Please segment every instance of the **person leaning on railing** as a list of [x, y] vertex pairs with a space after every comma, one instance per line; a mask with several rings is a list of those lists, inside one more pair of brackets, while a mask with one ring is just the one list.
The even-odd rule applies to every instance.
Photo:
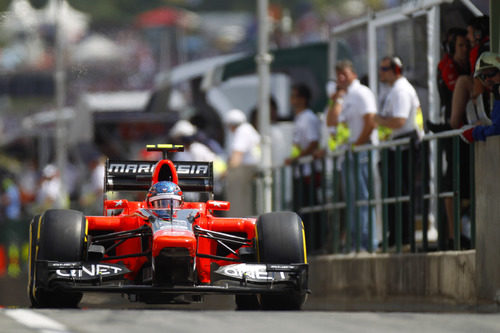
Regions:
[[464, 131], [462, 132], [461, 136], [467, 143], [471, 143], [475, 141], [485, 141], [488, 136], [500, 135], [500, 55], [492, 52], [484, 52], [479, 58], [476, 63], [474, 76], [479, 79], [485, 88], [493, 93], [494, 99], [494, 105], [490, 116], [492, 124], [487, 126], [481, 125], [464, 127]]
[[[378, 139], [374, 119], [377, 110], [375, 97], [370, 89], [360, 83], [352, 63], [346, 59], [336, 63], [337, 90], [331, 97], [331, 102], [326, 116], [327, 126], [337, 126], [341, 123], [345, 123], [350, 132], [348, 144], [352, 146], [357, 146], [367, 144], [378, 144]], [[369, 169], [371, 168], [369, 155], [371, 151], [363, 151], [356, 153], [349, 151], [342, 166], [342, 178], [344, 182], [344, 196], [349, 202], [353, 203], [358, 200], [365, 201], [369, 199]], [[358, 232], [354, 223], [357, 208], [359, 211], [359, 223], [361, 238], [360, 248], [366, 250], [374, 249], [378, 246], [374, 223], [370, 226], [369, 220], [375, 221], [375, 209], [366, 205], [357, 206], [351, 203], [347, 211], [348, 219], [351, 223], [351, 231], [352, 239], [356, 239]], [[355, 176], [352, 168], [346, 168], [353, 165], [356, 157], [358, 162], [357, 174]], [[355, 184], [354, 177], [356, 177], [358, 187], [354, 190]], [[357, 197], [353, 197], [356, 192]]]
[[[432, 123], [429, 119], [427, 122], [427, 129], [435, 133], [452, 130], [452, 118], [454, 124], [458, 122], [462, 124], [467, 122], [467, 118], [465, 110], [465, 105], [461, 108], [455, 108], [455, 113], [452, 117], [452, 102], [455, 91], [455, 87], [460, 85], [463, 80], [471, 80], [469, 61], [469, 43], [467, 30], [462, 28], [455, 27], [448, 29], [443, 45], [444, 54], [437, 68], [438, 73], [437, 80], [438, 88], [441, 104], [441, 109], [444, 116], [444, 123], [438, 124]], [[460, 194], [462, 203], [467, 206], [470, 201], [470, 187], [469, 166], [470, 156], [469, 149], [466, 144], [461, 144], [459, 153], [461, 170], [460, 175], [460, 181], [461, 189]], [[446, 160], [447, 167], [441, 180], [441, 186], [440, 191], [445, 192], [453, 191], [453, 137], [448, 137], [440, 140]], [[454, 220], [453, 197], [445, 197], [443, 199], [446, 212], [448, 229], [448, 246], [450, 249], [454, 247]], [[455, 96], [455, 102], [463, 97], [466, 104], [469, 95], [468, 93], [463, 96]], [[468, 241], [464, 238], [461, 242], [465, 247]], [[457, 111], [464, 110], [457, 115]]]
[[[390, 88], [378, 114], [375, 117], [375, 121], [378, 125], [381, 132], [389, 133], [389, 139], [396, 139], [408, 137], [419, 140], [422, 134], [421, 127], [421, 115], [420, 102], [415, 89], [411, 84], [403, 75], [403, 65], [399, 57], [386, 57], [381, 60], [379, 71], [380, 82], [387, 84]], [[406, 147], [401, 150], [401, 171], [402, 179], [399, 180], [401, 187], [401, 196], [409, 195], [409, 186], [407, 181], [409, 173], [410, 149]], [[406, 245], [410, 243], [410, 215], [409, 213], [410, 205], [409, 201], [402, 204], [402, 244]], [[389, 205], [388, 209], [389, 237], [389, 246], [394, 246], [396, 241], [396, 209], [395, 205]], [[395, 197], [397, 193], [397, 185], [399, 181], [394, 177], [382, 180], [388, 182], [388, 192], [389, 197]], [[397, 150], [388, 150], [388, 164], [389, 170], [397, 170]]]

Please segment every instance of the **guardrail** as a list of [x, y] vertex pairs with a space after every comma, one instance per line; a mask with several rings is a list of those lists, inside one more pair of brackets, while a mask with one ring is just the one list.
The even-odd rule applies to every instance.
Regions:
[[[460, 129], [436, 134], [427, 134], [418, 142], [408, 138], [383, 142], [378, 145], [367, 145], [350, 148], [341, 148], [329, 153], [319, 160], [308, 156], [301, 159], [294, 165], [273, 168], [273, 210], [293, 210], [301, 215], [305, 225], [308, 250], [313, 253], [346, 253], [362, 251], [360, 225], [360, 208], [365, 206], [376, 209], [376, 219], [368, 213], [369, 239], [373, 236], [372, 231], [375, 223], [379, 243], [377, 247], [368, 244], [366, 251], [371, 252], [424, 252], [440, 250], [461, 250], [475, 247], [474, 184], [474, 145], [467, 145], [459, 139]], [[357, 174], [359, 157], [363, 151], [368, 157], [368, 200], [359, 200], [357, 176], [353, 187], [344, 185], [351, 173]], [[388, 243], [389, 219], [389, 209], [392, 205], [394, 210], [395, 240], [394, 245]], [[445, 206], [444, 198], [452, 198], [453, 236], [448, 231], [448, 215]], [[443, 183], [445, 168], [451, 168], [452, 178], [451, 188], [445, 188]], [[394, 170], [389, 169], [388, 155], [391, 149], [396, 161]], [[462, 184], [464, 169], [468, 169], [470, 184]], [[389, 194], [389, 176], [396, 183], [393, 195]], [[403, 229], [408, 227], [409, 243], [403, 244]], [[469, 229], [469, 223], [464, 228], [463, 223], [470, 221], [469, 239], [462, 235], [463, 229]], [[303, 174], [305, 165], [316, 171], [309, 175]], [[461, 208], [464, 204], [469, 206], [469, 215], [464, 215]], [[407, 216], [403, 216], [403, 204], [408, 204]], [[403, 151], [409, 151], [406, 161], [402, 159]], [[353, 207], [356, 213], [352, 216], [346, 213]], [[467, 199], [461, 198], [465, 192], [471, 193]], [[403, 174], [404, 163], [407, 163], [407, 174]], [[404, 181], [408, 189], [407, 193], [403, 193]], [[445, 161], [443, 154], [447, 154], [451, 161]], [[453, 245], [449, 244], [448, 238], [454, 239]], [[463, 244], [462, 240], [470, 240], [470, 244]], [[257, 185], [262, 182], [263, 178], [257, 178]], [[352, 234], [353, 227], [356, 232]]]

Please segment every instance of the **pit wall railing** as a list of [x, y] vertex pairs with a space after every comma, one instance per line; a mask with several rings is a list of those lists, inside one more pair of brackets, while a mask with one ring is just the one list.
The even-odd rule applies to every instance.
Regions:
[[[336, 254], [366, 251], [376, 253], [428, 252], [432, 251], [461, 250], [475, 248], [474, 147], [463, 142], [460, 137], [460, 129], [433, 134], [428, 134], [419, 140], [407, 138], [381, 142], [380, 144], [341, 148], [327, 153], [325, 157], [314, 159], [308, 156], [301, 159], [296, 164], [274, 168], [272, 174], [273, 192], [272, 201], [273, 211], [291, 210], [297, 212], [302, 218], [305, 226], [307, 247], [310, 254]], [[345, 186], [346, 180], [359, 166], [359, 156], [368, 151], [369, 164], [368, 181], [368, 199], [361, 200], [356, 192], [359, 180], [354, 176], [355, 186]], [[376, 215], [368, 214], [369, 240], [375, 231], [378, 245], [361, 246], [360, 210], [362, 206], [375, 207]], [[389, 244], [389, 209], [392, 205], [394, 212], [395, 244]], [[445, 201], [453, 211], [453, 224], [450, 232]], [[445, 185], [446, 168], [450, 168], [452, 184]], [[395, 157], [394, 169], [389, 168], [389, 150]], [[403, 229], [408, 227], [409, 243], [403, 242]], [[395, 183], [393, 195], [389, 195], [389, 180]], [[257, 178], [257, 186], [262, 186], [263, 178]], [[407, 160], [403, 160], [403, 153], [408, 149]], [[404, 217], [404, 202], [409, 205]], [[346, 213], [354, 206], [355, 214]], [[468, 185], [463, 182], [468, 175], [470, 181]], [[407, 186], [407, 193], [403, 191], [405, 181]], [[354, 158], [348, 159], [350, 153]], [[307, 172], [306, 168], [315, 172]]]

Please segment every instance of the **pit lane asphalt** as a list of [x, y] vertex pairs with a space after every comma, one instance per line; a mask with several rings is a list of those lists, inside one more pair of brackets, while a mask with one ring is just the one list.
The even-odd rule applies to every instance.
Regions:
[[[405, 332], [498, 332], [500, 328], [500, 316], [493, 314], [442, 314], [396, 313], [346, 312], [273, 312], [251, 311], [220, 311], [156, 310], [120, 310], [104, 309], [82, 310], [46, 310], [0, 309], [0, 331], [21, 333], [30, 332], [73, 333], [86, 333], [105, 332], [109, 333], [188, 332], [237, 332], [248, 333], [277, 331], [282, 332], [312, 332], [372, 332], [376, 333]], [[28, 316], [28, 313], [21, 313], [21, 317], [34, 317], [30, 322], [19, 322], [14, 319], [16, 311], [32, 311], [35, 316]]]
[[496, 313], [452, 313], [442, 312], [438, 313], [342, 311], [312, 311], [306, 306], [304, 311], [235, 311], [233, 299], [227, 296], [208, 296], [205, 303], [190, 305], [146, 305], [139, 303], [131, 303], [117, 295], [107, 298], [85, 295], [80, 309], [48, 309], [6, 308], [0, 309], [0, 332], [79, 333], [105, 332], [110, 333], [189, 332], [217, 333], [224, 332], [269, 332], [273, 331], [309, 333], [324, 332], [399, 332], [500, 332], [500, 315]]

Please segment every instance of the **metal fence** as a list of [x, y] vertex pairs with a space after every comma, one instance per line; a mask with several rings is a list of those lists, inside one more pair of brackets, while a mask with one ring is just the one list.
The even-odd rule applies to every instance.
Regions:
[[[425, 135], [422, 140], [406, 138], [383, 142], [379, 144], [337, 149], [319, 160], [304, 156], [297, 164], [273, 169], [273, 211], [286, 210], [297, 211], [304, 221], [308, 250], [312, 253], [345, 253], [365, 251], [374, 252], [422, 252], [446, 250], [461, 250], [475, 247], [474, 184], [474, 146], [462, 142], [459, 136], [460, 130]], [[364, 199], [360, 199], [358, 177], [354, 177], [354, 185], [346, 180], [353, 175], [358, 175], [360, 163], [368, 163], [368, 192]], [[363, 223], [368, 225], [368, 239], [372, 239], [374, 231], [377, 242], [363, 247], [361, 227]], [[363, 207], [374, 210], [376, 214], [360, 215]], [[360, 162], [360, 155], [369, 160]], [[258, 178], [257, 185], [264, 180]], [[306, 172], [306, 164], [308, 169], [315, 172]]]

